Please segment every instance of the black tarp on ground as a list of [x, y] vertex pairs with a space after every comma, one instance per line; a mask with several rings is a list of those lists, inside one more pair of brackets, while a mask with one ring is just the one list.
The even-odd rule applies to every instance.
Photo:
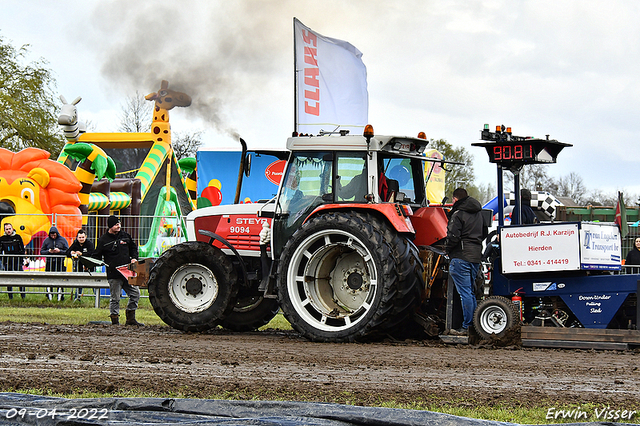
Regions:
[[482, 421], [426, 411], [363, 407], [334, 404], [264, 401], [244, 401], [144, 398], [109, 398], [67, 399], [15, 393], [0, 393], [0, 425], [7, 425], [212, 425], [316, 425], [320, 426], [337, 425], [430, 425], [438, 426], [455, 425], [505, 425], [506, 423]]
[[[99, 398], [67, 399], [15, 393], [0, 393], [0, 425], [152, 425], [156, 426], [183, 425], [256, 425], [260, 426], [281, 425], [345, 426], [350, 425], [374, 425], [487, 426], [510, 425], [510, 423], [496, 422], [472, 419], [425, 411], [353, 406], [335, 404], [267, 401], [243, 401], [147, 398]], [[593, 424], [612, 425], [615, 423], [589, 423]]]

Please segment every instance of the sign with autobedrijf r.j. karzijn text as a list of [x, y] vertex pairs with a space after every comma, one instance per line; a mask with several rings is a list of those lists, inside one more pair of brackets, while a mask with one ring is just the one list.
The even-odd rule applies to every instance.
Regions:
[[577, 223], [564, 223], [562, 224], [538, 224], [532, 225], [503, 227], [500, 231], [500, 238], [502, 262], [502, 273], [516, 273], [576, 270], [580, 269], [579, 227]]

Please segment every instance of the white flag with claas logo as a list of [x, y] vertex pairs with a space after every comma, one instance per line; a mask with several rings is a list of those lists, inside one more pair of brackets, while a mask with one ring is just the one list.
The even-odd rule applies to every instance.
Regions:
[[294, 34], [296, 81], [296, 132], [317, 135], [321, 130], [333, 132], [339, 125], [340, 130], [350, 130], [351, 134], [361, 134], [368, 119], [368, 100], [366, 67], [362, 61], [362, 53], [348, 42], [323, 36], [313, 31], [294, 18]]

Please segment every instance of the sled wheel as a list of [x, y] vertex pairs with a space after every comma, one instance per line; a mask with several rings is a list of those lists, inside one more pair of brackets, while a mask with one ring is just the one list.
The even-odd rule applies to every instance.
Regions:
[[518, 333], [520, 329], [520, 321], [518, 307], [510, 300], [501, 296], [491, 296], [479, 303], [475, 312], [473, 320], [475, 329], [482, 339], [489, 340], [500, 340], [508, 336], [512, 336]]

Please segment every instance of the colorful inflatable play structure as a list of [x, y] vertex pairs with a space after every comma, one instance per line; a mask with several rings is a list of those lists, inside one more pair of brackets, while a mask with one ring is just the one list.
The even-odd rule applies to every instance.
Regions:
[[0, 148], [0, 214], [3, 222], [11, 222], [25, 244], [37, 252], [53, 223], [58, 227], [62, 236], [71, 243], [82, 226], [102, 233], [106, 227], [106, 215], [119, 213], [126, 230], [139, 240], [141, 257], [157, 256], [168, 247], [185, 239], [183, 216], [196, 207], [196, 159], [192, 158], [178, 162], [172, 149], [169, 111], [175, 107], [188, 107], [192, 99], [186, 94], [169, 89], [168, 81], [162, 81], [160, 90], [145, 97], [154, 103], [153, 119], [150, 133], [86, 133], [82, 122], [78, 121], [77, 104], [81, 101], [80, 97], [69, 103], [61, 96], [63, 104], [58, 120], [67, 142], [57, 161], [51, 161], [49, 152], [34, 148], [27, 148], [17, 153]]
[[[70, 168], [76, 167], [76, 176], [83, 186], [83, 204], [87, 213], [96, 213], [100, 216], [119, 213], [123, 218], [124, 228], [140, 241], [140, 257], [158, 256], [168, 245], [169, 240], [179, 242], [184, 239], [184, 216], [195, 208], [195, 196], [189, 194], [189, 187], [195, 187], [195, 169], [190, 161], [185, 162], [190, 178], [185, 178], [173, 151], [171, 143], [171, 129], [169, 121], [169, 111], [175, 107], [189, 107], [192, 99], [186, 94], [169, 89], [168, 81], [162, 81], [159, 91], [147, 95], [146, 99], [154, 102], [153, 120], [150, 133], [82, 133], [79, 125], [77, 130], [73, 128], [74, 120], [65, 118], [77, 116], [73, 109], [77, 103], [64, 105], [59, 121], [61, 125], [71, 127], [64, 130], [67, 143], [58, 161]], [[113, 162], [114, 175], [94, 182], [92, 174], [87, 168], [93, 157], [101, 157], [104, 155]], [[106, 169], [112, 168], [107, 161]]]
[[[238, 170], [240, 159], [242, 155], [241, 151], [224, 151], [200, 150], [197, 154], [198, 173], [197, 188], [198, 197], [197, 202], [198, 208], [234, 203], [236, 194]], [[251, 151], [247, 154], [251, 156], [251, 173], [243, 178], [243, 182], [238, 199], [238, 203], [249, 203], [264, 199], [269, 199], [276, 195], [286, 162], [287, 153], [283, 151]]]
[[32, 243], [38, 247], [46, 237], [52, 224], [52, 215], [57, 215], [61, 229], [73, 231], [79, 229], [81, 224], [79, 192], [82, 186], [69, 168], [49, 159], [50, 154], [46, 151], [35, 148], [26, 148], [16, 154], [0, 147], [0, 213], [2, 213], [2, 224], [10, 222], [23, 240], [25, 247]]

